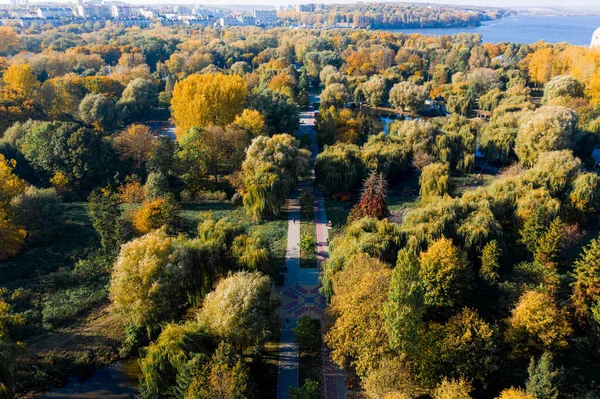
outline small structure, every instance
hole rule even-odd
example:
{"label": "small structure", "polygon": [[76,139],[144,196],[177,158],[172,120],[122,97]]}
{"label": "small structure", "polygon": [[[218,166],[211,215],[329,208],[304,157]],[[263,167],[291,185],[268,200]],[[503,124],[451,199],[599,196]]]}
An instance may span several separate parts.
{"label": "small structure", "polygon": [[591,43],[591,47],[600,47],[600,28],[599,28],[593,33]]}

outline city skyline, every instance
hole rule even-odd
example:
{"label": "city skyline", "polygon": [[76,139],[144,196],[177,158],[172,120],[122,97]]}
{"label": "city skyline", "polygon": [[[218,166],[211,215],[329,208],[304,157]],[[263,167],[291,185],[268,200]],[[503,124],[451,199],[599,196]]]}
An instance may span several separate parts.
{"label": "city skyline", "polygon": [[[562,7],[566,8],[587,7],[591,7],[600,8],[597,0],[577,0],[573,1],[557,0],[505,0],[501,1],[493,0],[438,0],[434,1],[420,0],[393,3],[412,3],[431,4],[452,5],[475,6],[504,7]],[[207,5],[213,6],[217,5],[222,7],[243,5],[246,6],[271,6],[276,7],[291,4],[300,4],[309,3],[312,1],[297,1],[291,2],[283,0],[265,0],[258,3],[254,0],[237,0],[229,2],[224,5],[222,1],[216,0],[203,0],[200,2],[196,0],[128,0],[127,3],[134,4],[166,4]],[[354,0],[330,0],[322,2],[326,4],[347,4],[358,3]],[[51,3],[74,3],[76,2],[65,0],[55,0]],[[10,4],[10,0],[0,0],[0,5],[6,5]],[[380,3],[386,1],[361,1],[361,3]],[[39,1],[29,3],[32,4],[44,4],[49,2]]]}

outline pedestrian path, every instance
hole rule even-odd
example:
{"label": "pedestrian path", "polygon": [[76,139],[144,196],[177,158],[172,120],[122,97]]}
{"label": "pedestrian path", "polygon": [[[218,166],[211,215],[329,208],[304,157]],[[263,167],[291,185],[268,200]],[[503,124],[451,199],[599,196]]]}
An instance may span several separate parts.
{"label": "pedestrian path", "polygon": [[[298,387],[299,378],[298,367],[298,349],[292,329],[296,324],[298,319],[305,315],[315,319],[321,319],[324,313],[326,305],[325,299],[319,292],[319,274],[322,269],[321,264],[328,258],[328,233],[327,220],[324,197],[319,191],[313,189],[317,247],[317,269],[300,269],[300,217],[299,190],[292,190],[288,204],[288,237],[286,255],[286,265],[287,269],[284,276],[284,284],[280,291],[283,303],[278,312],[281,319],[280,355],[278,385],[278,399],[289,399],[289,387]],[[323,343],[323,366],[325,399],[342,399],[346,397],[346,378],[344,374],[332,361],[327,346]],[[313,180],[314,178],[314,162],[318,153],[314,125],[315,121],[313,112],[301,113],[301,123],[299,134],[308,134],[313,142],[312,150]]]}

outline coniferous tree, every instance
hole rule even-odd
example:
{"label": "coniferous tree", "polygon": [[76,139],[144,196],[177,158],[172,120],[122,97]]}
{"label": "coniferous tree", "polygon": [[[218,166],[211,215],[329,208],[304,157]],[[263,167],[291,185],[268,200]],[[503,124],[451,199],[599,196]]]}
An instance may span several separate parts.
{"label": "coniferous tree", "polygon": [[526,383],[526,392],[538,399],[557,399],[559,392],[555,385],[555,380],[558,376],[558,372],[554,370],[552,362],[553,359],[551,353],[546,352],[536,361],[532,356],[528,369],[529,378]]}

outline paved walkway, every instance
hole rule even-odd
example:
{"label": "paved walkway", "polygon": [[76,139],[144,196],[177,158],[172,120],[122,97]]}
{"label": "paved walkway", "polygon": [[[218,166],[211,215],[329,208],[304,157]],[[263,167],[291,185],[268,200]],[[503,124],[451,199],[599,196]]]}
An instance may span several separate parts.
{"label": "paved walkway", "polygon": [[[289,199],[288,228],[288,238],[286,256],[286,262],[287,270],[284,277],[284,284],[281,290],[283,303],[278,312],[282,321],[282,326],[280,342],[280,359],[278,383],[278,399],[289,399],[289,387],[298,387],[298,350],[292,330],[300,317],[307,315],[314,319],[321,319],[326,305],[324,297],[318,292],[319,286],[318,278],[322,262],[328,258],[328,232],[324,198],[321,192],[313,190],[315,201],[315,217],[318,260],[318,269],[301,269],[299,244],[300,238],[300,223],[299,190],[293,190]],[[325,399],[340,399],[345,398],[346,378],[342,371],[332,362],[327,346],[323,343],[323,363]],[[305,112],[300,115],[301,121],[299,135],[308,134],[313,141],[312,151],[313,175],[314,179],[314,161],[318,153],[314,125],[315,121],[313,112]]]}

